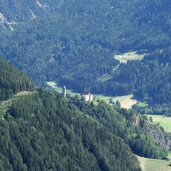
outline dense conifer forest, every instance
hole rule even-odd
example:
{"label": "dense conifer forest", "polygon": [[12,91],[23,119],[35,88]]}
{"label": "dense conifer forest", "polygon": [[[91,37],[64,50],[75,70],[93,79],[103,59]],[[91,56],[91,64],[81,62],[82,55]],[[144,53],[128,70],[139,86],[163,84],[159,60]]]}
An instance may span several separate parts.
{"label": "dense conifer forest", "polygon": [[62,99],[58,96],[53,95],[42,91],[40,91],[34,94],[21,97],[15,100],[9,109],[3,120],[0,120],[0,126],[1,138],[0,142],[1,150],[1,155],[0,162],[1,170],[53,170],[51,171],[60,170],[108,170],[123,171],[127,170],[134,171],[132,170],[139,171],[140,170],[138,161],[129,148],[122,140],[104,128],[96,121],[90,118],[89,118],[66,100]]}
{"label": "dense conifer forest", "polygon": [[[41,89],[33,89],[33,84],[31,84],[29,93],[11,97],[8,101],[3,101],[0,105],[0,130],[1,134],[0,143],[1,148],[0,157],[0,164],[1,170],[69,170],[92,170],[137,171],[141,170],[137,159],[133,153],[152,158],[162,158],[167,155],[166,152],[171,144],[169,136],[159,127],[151,124],[146,118],[142,117],[134,111],[129,111],[108,105],[102,100],[99,104],[87,103],[82,99],[75,97],[65,98],[58,94],[51,93]],[[1,64],[4,72],[12,70],[15,78],[21,82],[25,79],[32,83],[28,77],[6,62],[1,59]],[[10,82],[12,91],[16,89],[17,82]],[[17,90],[19,91],[29,90],[25,84],[21,84],[22,89]],[[9,77],[3,77],[3,82],[9,81]],[[22,80],[18,79],[18,74],[22,75]],[[153,134],[149,134],[149,130],[153,130]]]}
{"label": "dense conifer forest", "polygon": [[0,101],[3,100],[9,99],[10,98],[15,94],[18,92],[25,91],[33,90],[34,86],[33,85],[33,81],[25,74],[18,70],[14,67],[11,66],[11,65],[0,58]]}
{"label": "dense conifer forest", "polygon": [[[43,171],[50,170],[100,170],[122,171],[126,170],[135,171],[140,171],[139,163],[136,157],[132,153],[128,145],[125,144],[122,139],[107,130],[97,121],[81,111],[69,100],[42,90],[33,91],[32,81],[25,75],[1,59],[0,64],[2,70],[1,74],[0,85],[4,85],[4,83],[10,83],[10,89],[13,94],[20,91],[32,90],[32,93],[13,97],[11,96],[6,96],[12,98],[8,101],[5,101],[0,104],[0,130],[1,134],[0,143],[1,150],[0,155],[0,170],[13,170],[18,171],[22,170],[26,171],[39,170]],[[4,94],[10,90],[8,86],[7,87],[5,93],[4,92],[5,87],[0,87],[1,93]],[[8,77],[10,70],[12,73],[12,77]]]}
{"label": "dense conifer forest", "polygon": [[[146,101],[151,107],[151,111],[157,104],[159,111],[164,111],[164,105],[170,105],[171,101],[170,96],[171,92],[170,87],[170,49],[171,45],[170,32],[171,28],[170,21],[170,11],[171,5],[169,0],[162,1],[158,0],[147,1],[133,0],[128,1],[108,0],[96,1],[84,0],[80,1],[72,0],[69,3],[65,0],[56,1],[58,0],[24,1],[16,1],[12,2],[8,0],[0,2],[1,22],[1,31],[0,36],[2,40],[0,46],[0,54],[27,73],[40,85],[44,85],[46,81],[55,81],[61,85],[66,84],[68,88],[81,92],[90,90],[95,93],[104,93],[110,95],[122,95],[132,93],[141,101]],[[118,54],[129,51],[138,51],[139,54],[145,53],[145,59],[141,61],[131,61],[126,64],[122,64],[115,70],[116,66],[120,63],[113,58],[114,54]],[[105,77],[104,81],[98,81]]]}
{"label": "dense conifer forest", "polygon": [[148,121],[146,117],[143,117],[139,115],[139,114],[132,110],[128,111],[127,110],[113,107],[107,104],[103,101],[102,101],[97,105],[92,104],[94,103],[88,104],[83,101],[85,100],[81,101],[78,99],[74,99],[73,101],[76,106],[82,111],[92,117],[109,130],[123,139],[131,148],[134,153],[141,156],[152,158],[161,158],[166,155],[165,151],[169,150],[171,145],[170,136],[168,135],[161,129],[157,126],[153,125],[149,122]]}
{"label": "dense conifer forest", "polygon": [[[69,0],[31,0],[27,1],[19,0],[2,0],[0,4],[0,55],[7,61],[0,58],[0,170],[19,171],[53,171],[58,170],[63,171],[67,170],[120,171],[140,171],[141,169],[136,155],[151,158],[161,159],[167,157],[167,152],[171,147],[171,137],[158,125],[151,123],[149,119],[132,110],[127,110],[107,104],[103,101],[88,103],[78,97],[63,97],[57,93],[35,88],[33,82],[30,77],[35,81],[35,85],[42,87],[46,86],[46,81],[54,81],[60,86],[66,85],[70,89],[80,92],[88,92],[113,96],[133,94],[135,98],[146,105],[142,106],[135,105],[134,109],[142,113],[153,113],[170,115],[171,111],[171,16],[171,5],[170,0],[128,0]],[[116,59],[114,55],[121,55],[129,52],[135,52],[139,55],[145,55],[142,60],[129,61],[123,63]],[[12,62],[13,66],[5,61]]]}

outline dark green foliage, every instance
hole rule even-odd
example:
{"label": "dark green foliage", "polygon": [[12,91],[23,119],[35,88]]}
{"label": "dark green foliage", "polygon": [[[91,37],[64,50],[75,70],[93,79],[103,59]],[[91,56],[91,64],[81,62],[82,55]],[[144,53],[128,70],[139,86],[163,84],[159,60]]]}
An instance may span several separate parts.
{"label": "dark green foliage", "polygon": [[[135,92],[134,93],[135,97],[139,99],[141,101],[145,101],[147,102],[149,106],[144,107],[140,107],[136,106],[135,109],[137,109],[143,113],[148,113],[165,114],[169,115],[169,114],[171,110],[170,106],[171,102],[171,69],[170,64],[171,66],[171,61],[170,56],[171,52],[170,47],[169,49],[165,49],[163,50],[159,49],[154,51],[151,55],[147,55],[145,59],[143,61],[139,62],[130,62],[125,66],[121,66],[120,71],[120,72],[117,76],[118,79],[122,76],[123,80],[128,80],[129,78],[129,81],[127,85],[129,88],[130,84],[133,87],[135,87],[131,90]],[[127,75],[125,74],[123,73],[127,73]]]}
{"label": "dark green foliage", "polygon": [[89,117],[78,109],[78,108],[67,99],[63,99],[57,95],[53,95],[49,93],[40,90],[37,93],[30,95],[20,97],[15,100],[4,118],[4,120],[0,119],[0,130],[1,134],[0,143],[1,150],[0,155],[0,165],[2,170],[18,170],[30,171],[37,170],[45,171],[49,170],[54,171],[58,170],[62,171],[71,170],[86,170],[117,171],[140,171],[138,160],[136,158],[131,152],[129,148],[122,140],[106,129],[99,123],[91,117]]}
{"label": "dark green foliage", "polygon": [[[46,80],[56,81],[61,85],[65,84],[69,88],[79,91],[92,91],[98,93],[103,93],[111,95],[121,95],[130,93],[134,93],[141,99],[146,100],[146,96],[148,96],[147,100],[153,103],[164,103],[171,98],[165,99],[166,93],[170,89],[167,77],[160,81],[158,80],[169,71],[162,70],[160,66],[153,70],[156,66],[156,62],[152,60],[149,64],[145,61],[141,62],[131,62],[126,65],[121,65],[117,71],[113,73],[113,68],[115,68],[119,62],[113,59],[114,53],[125,52],[131,50],[137,50],[140,52],[147,52],[155,57],[158,55],[153,52],[160,51],[164,48],[169,49],[171,43],[170,34],[170,11],[171,5],[169,0],[162,1],[156,0],[148,1],[150,0],[124,0],[120,1],[116,0],[93,0],[95,1],[85,0],[80,1],[74,0],[70,0],[70,3],[62,0],[48,0],[40,1],[43,7],[39,7],[33,0],[27,1],[14,1],[12,4],[9,0],[0,4],[0,10],[8,20],[14,20],[18,23],[14,27],[14,31],[1,35],[2,39],[0,46],[2,56],[9,60],[33,77],[36,82],[44,84]],[[99,82],[98,79],[106,73],[112,77],[109,81]],[[170,54],[170,50],[167,54],[160,55],[160,61],[167,61]],[[32,21],[30,9],[39,17]],[[159,82],[157,86],[153,87],[154,82]],[[148,83],[151,78],[153,79]]]}
{"label": "dark green foliage", "polygon": [[137,105],[134,105],[133,108],[135,110],[142,114],[154,114],[163,115],[163,114],[167,116],[171,116],[171,104],[169,103],[167,104],[163,103],[165,104],[156,104],[149,106],[141,107]]}
{"label": "dark green foliage", "polygon": [[0,100],[4,100],[9,98],[11,97],[18,92],[26,90],[32,90],[33,88],[33,83],[31,79],[26,75],[20,71],[13,67],[8,63],[4,61],[0,58]]}
{"label": "dark green foliage", "polygon": [[[151,127],[149,123],[142,117],[135,112],[133,111],[129,111],[122,109],[117,109],[108,105],[104,102],[103,101],[99,103],[100,104],[96,106],[92,104],[87,104],[83,101],[75,100],[72,101],[78,106],[80,110],[89,115],[95,119],[110,131],[114,133],[118,136],[122,138],[131,148],[134,153],[139,155],[141,156],[155,158],[161,158],[166,155],[166,153],[164,149],[159,146],[159,144],[165,148],[166,148],[168,139],[166,134],[161,130],[159,131],[157,127]],[[161,136],[165,139],[163,143],[164,145],[160,144],[161,138]],[[155,132],[154,134],[151,134],[150,131]],[[158,133],[161,131],[161,134]]]}
{"label": "dark green foliage", "polygon": [[[56,95],[40,90],[36,92],[17,97],[12,99],[7,109],[6,113],[0,114],[0,130],[1,134],[0,145],[1,149],[0,156],[0,165],[2,170],[37,170],[86,170],[123,171],[127,170],[134,171],[140,171],[138,160],[132,153],[129,147],[130,146],[133,152],[139,155],[155,158],[161,158],[167,154],[164,149],[158,145],[156,141],[152,139],[152,135],[148,134],[145,123],[147,121],[134,112],[112,107],[101,101],[96,107],[93,103],[88,104],[76,98],[70,99],[58,97],[60,95]],[[7,68],[14,69],[14,76],[19,73],[22,75],[19,71],[12,68],[9,64],[2,61]],[[22,79],[26,78],[30,81],[24,74]],[[167,137],[165,137],[165,141],[167,141]],[[17,82],[17,76],[15,80]],[[164,132],[162,132],[164,137]]]}

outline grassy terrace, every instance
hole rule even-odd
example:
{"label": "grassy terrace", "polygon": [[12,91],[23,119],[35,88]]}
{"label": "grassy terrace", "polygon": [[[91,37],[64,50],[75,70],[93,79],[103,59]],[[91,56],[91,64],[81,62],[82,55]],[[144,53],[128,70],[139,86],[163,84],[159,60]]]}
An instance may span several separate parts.
{"label": "grassy terrace", "polygon": [[164,128],[166,132],[167,132],[171,133],[171,117],[167,117],[162,115],[147,115],[148,117],[152,117],[153,121],[153,123],[158,124]]}
{"label": "grassy terrace", "polygon": [[114,99],[115,103],[118,99],[119,103],[120,101],[121,107],[128,109],[131,109],[133,105],[137,104],[137,100],[135,99],[133,99],[133,95],[131,93],[130,95],[122,96],[115,97]]}
{"label": "grassy terrace", "polygon": [[115,59],[120,61],[120,63],[127,63],[127,61],[132,60],[143,60],[145,55],[146,54],[139,54],[135,51],[131,51],[129,52],[117,55],[114,55],[114,57]]}
{"label": "grassy terrace", "polygon": [[141,164],[142,171],[171,171],[171,167],[169,166],[170,162],[171,161],[161,160],[151,159],[140,157],[138,157],[139,162],[140,160],[140,166]]}
{"label": "grassy terrace", "polygon": [[139,102],[138,101],[137,106],[142,107],[148,107],[148,104],[145,102]]}

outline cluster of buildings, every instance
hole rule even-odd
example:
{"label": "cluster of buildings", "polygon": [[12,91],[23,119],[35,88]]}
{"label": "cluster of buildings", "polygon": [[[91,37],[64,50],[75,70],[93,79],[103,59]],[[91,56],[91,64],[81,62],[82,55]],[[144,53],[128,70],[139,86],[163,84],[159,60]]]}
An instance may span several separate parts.
{"label": "cluster of buildings", "polygon": [[[92,102],[94,99],[94,95],[89,92],[90,93],[86,93],[80,94],[81,97],[85,99],[86,102]],[[67,93],[67,90],[65,86],[62,88],[62,93],[63,97],[66,97]]]}

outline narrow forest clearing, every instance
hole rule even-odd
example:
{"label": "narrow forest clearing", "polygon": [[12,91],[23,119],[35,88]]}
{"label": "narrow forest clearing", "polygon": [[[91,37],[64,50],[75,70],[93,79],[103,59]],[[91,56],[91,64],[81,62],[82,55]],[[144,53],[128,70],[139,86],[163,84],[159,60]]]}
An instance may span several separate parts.
{"label": "narrow forest clearing", "polygon": [[114,55],[114,57],[115,59],[120,61],[120,63],[127,63],[127,61],[131,60],[129,61],[136,60],[143,60],[145,55],[146,54],[139,54],[135,51],[131,51],[129,52],[117,55]]}
{"label": "narrow forest clearing", "polygon": [[142,169],[142,171],[171,171],[171,167],[169,166],[170,162],[171,161],[162,160],[152,159],[140,157],[138,155],[138,160],[140,161],[140,165]]}

